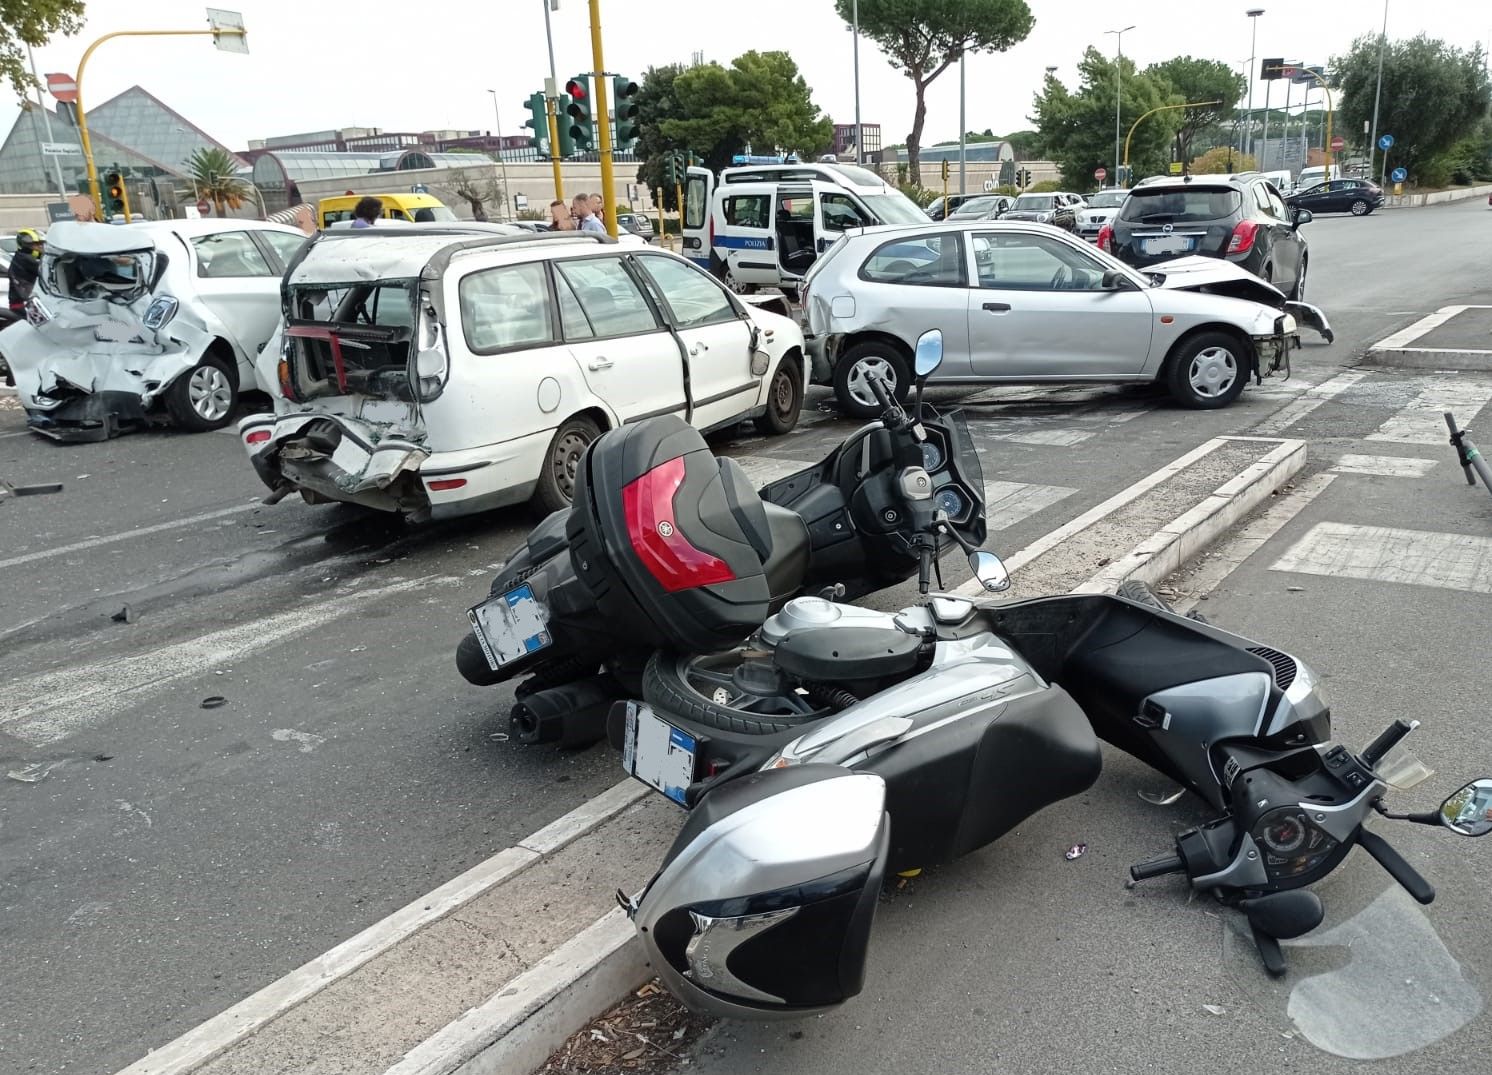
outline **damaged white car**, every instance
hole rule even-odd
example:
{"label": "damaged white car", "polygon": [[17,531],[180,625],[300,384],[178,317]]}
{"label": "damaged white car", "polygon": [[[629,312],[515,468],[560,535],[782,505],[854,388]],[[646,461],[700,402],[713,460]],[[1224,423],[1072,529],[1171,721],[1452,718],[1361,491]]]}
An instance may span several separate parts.
{"label": "damaged white car", "polygon": [[1282,292],[1237,266],[1213,258],[1184,258],[1138,271],[1066,232],[1043,224],[1003,221],[870,228],[847,236],[821,256],[804,283],[803,298],[813,383],[832,384],[841,407],[856,418],[880,413],[868,377],[875,372],[903,398],[909,387],[912,344],[924,331],[942,331],[945,357],[931,383],[950,386],[1013,383],[1160,382],[1182,406],[1205,409],[1226,406],[1239,396],[1249,378],[1276,372],[1287,374],[1301,323],[1314,327],[1330,342],[1330,330],[1319,310],[1304,303],[1287,303]]}
{"label": "damaged white car", "polygon": [[655,415],[676,414],[704,431],[752,419],[766,433],[786,433],[797,423],[804,392],[803,337],[796,322],[740,300],[706,273],[669,251],[615,243],[602,234],[567,232],[536,235],[496,224],[325,231],[308,244],[285,274],[282,337],[260,356],[260,377],[275,384],[274,414],[246,416],[237,427],[250,460],[275,501],[296,491],[309,503],[348,502],[421,520],[468,514],[531,500],[545,512],[569,507],[582,455],[602,431]]}
{"label": "damaged white car", "polygon": [[59,441],[97,441],[152,424],[171,423],[190,431],[219,429],[231,422],[241,389],[256,389],[254,359],[276,329],[280,311],[279,278],[306,237],[299,229],[267,222],[215,219],[148,222],[119,226],[74,222],[58,222],[49,232],[37,288],[26,309],[27,323],[14,325],[0,337],[0,353],[10,368],[31,430]]}

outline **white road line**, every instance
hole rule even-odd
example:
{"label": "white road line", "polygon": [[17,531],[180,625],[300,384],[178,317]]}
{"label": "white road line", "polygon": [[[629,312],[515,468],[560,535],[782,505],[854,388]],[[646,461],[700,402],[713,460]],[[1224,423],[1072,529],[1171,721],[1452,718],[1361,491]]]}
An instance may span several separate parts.
{"label": "white road line", "polygon": [[1077,492],[1074,488],[999,481],[985,482],[986,514],[989,530],[1004,530]]}
{"label": "white road line", "polygon": [[1348,370],[1306,391],[1296,400],[1254,426],[1251,433],[1264,436],[1277,434],[1306,416],[1350,387],[1371,376],[1368,371]]}
{"label": "white road line", "polygon": [[1331,470],[1337,473],[1419,478],[1428,474],[1436,465],[1436,460],[1389,456],[1349,454],[1344,454]]}
{"label": "white road line", "polygon": [[77,552],[170,530],[191,526],[245,512],[260,505],[257,500],[248,504],[201,514],[172,521],[138,528],[111,535],[95,536],[82,541],[54,548],[40,550],[0,561],[0,569],[67,555]]}
{"label": "white road line", "polygon": [[1324,522],[1318,524],[1271,566],[1272,570],[1433,587],[1492,594],[1492,538],[1468,535]]}
{"label": "white road line", "polygon": [[1370,347],[1370,351],[1402,350],[1415,340],[1427,334],[1444,324],[1458,314],[1472,308],[1489,308],[1457,305],[1444,307],[1437,311],[1424,317],[1401,331],[1379,341]]}
{"label": "white road line", "polygon": [[4,439],[31,435],[30,430],[19,431],[0,434],[0,439]]}
{"label": "white road line", "polygon": [[397,582],[233,626],[136,655],[66,668],[7,684],[5,701],[0,711],[0,729],[35,747],[47,745],[102,723],[181,680],[199,675],[215,666],[232,663],[286,639],[311,630],[370,601],[411,590],[456,583],[457,577],[432,576]]}
{"label": "white road line", "polygon": [[1080,443],[1096,435],[1096,431],[1053,429],[1030,429],[1022,431],[996,432],[982,431],[974,431],[975,438],[1030,445],[1067,447]]}
{"label": "white road line", "polygon": [[1430,378],[1416,398],[1364,439],[1405,444],[1441,445],[1448,442],[1448,434],[1442,413],[1448,410],[1454,413],[1459,426],[1469,426],[1492,395],[1492,384],[1485,382],[1468,382],[1443,378]]}

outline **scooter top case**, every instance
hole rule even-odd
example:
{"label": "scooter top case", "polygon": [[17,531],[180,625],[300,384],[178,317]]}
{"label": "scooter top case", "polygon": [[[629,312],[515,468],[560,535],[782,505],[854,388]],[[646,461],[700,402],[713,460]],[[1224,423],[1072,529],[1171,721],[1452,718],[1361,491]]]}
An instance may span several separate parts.
{"label": "scooter top case", "polygon": [[807,765],[762,772],[730,782],[707,794],[695,807],[639,902],[627,904],[651,966],[671,991],[695,1011],[734,1019],[798,1018],[840,1005],[863,989],[869,935],[889,852],[890,820],[885,810],[885,786],[880,777],[831,765]]}
{"label": "scooter top case", "polygon": [[611,431],[598,438],[583,456],[566,530],[575,571],[594,595],[601,614],[638,643],[690,652],[727,648],[757,628],[778,603],[795,593],[806,572],[809,545],[806,525],[796,512],[762,501],[738,463],[715,457],[699,432],[674,416],[662,416]]}

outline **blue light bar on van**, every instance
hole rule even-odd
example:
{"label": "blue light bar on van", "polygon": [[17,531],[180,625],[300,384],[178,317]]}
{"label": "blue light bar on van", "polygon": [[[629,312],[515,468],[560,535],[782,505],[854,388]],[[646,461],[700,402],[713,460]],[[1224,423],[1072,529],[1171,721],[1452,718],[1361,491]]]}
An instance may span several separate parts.
{"label": "blue light bar on van", "polygon": [[765,165],[789,163],[798,163],[797,155],[777,156],[737,154],[732,157],[732,165]]}

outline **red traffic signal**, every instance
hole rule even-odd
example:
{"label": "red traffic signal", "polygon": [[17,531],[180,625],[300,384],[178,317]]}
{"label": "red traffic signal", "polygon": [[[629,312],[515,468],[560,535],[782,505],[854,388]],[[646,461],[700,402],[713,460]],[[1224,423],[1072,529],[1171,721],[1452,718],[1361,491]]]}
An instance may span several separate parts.
{"label": "red traffic signal", "polygon": [[565,91],[573,100],[584,100],[587,96],[587,91],[585,81],[579,78],[574,78],[565,83]]}

